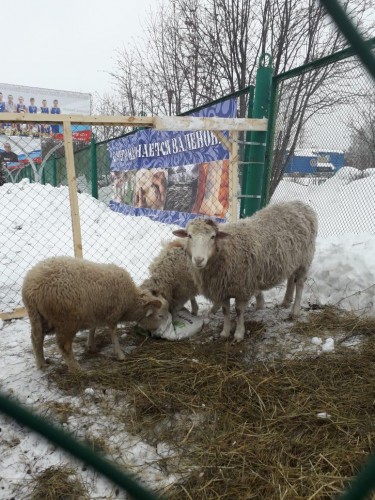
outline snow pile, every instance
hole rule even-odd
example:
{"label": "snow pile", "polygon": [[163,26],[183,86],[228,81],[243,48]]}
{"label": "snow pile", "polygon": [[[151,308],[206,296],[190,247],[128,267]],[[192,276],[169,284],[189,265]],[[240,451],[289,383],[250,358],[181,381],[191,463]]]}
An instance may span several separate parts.
{"label": "snow pile", "polygon": [[[0,187],[0,311],[11,310],[21,304],[20,290],[25,273],[35,263],[45,258],[58,255],[73,255],[73,242],[68,187],[55,188],[49,185],[29,184],[28,179],[17,184],[6,184]],[[173,227],[153,221],[145,217],[133,217],[115,213],[104,204],[96,200],[86,193],[78,194],[84,258],[100,262],[110,262],[126,267],[137,283],[145,278],[150,261],[160,250],[160,239],[171,239]]]}
{"label": "snow pile", "polygon": [[314,184],[311,178],[298,178],[298,182],[294,182],[291,178],[286,178],[281,181],[272,198],[271,203],[283,201],[300,200],[309,204],[317,211],[319,218],[319,235],[324,236],[363,232],[375,233],[375,169],[369,169],[361,171],[352,167],[343,167],[331,178],[319,185]]}

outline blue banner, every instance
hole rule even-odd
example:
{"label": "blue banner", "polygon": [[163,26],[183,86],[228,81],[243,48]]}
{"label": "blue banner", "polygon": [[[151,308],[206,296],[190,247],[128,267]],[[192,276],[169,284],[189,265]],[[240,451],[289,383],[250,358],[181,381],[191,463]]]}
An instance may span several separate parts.
{"label": "blue banner", "polygon": [[[144,129],[132,134],[109,142],[109,149],[112,171],[120,171],[147,168],[167,168],[191,164],[221,160],[229,158],[228,151],[211,131],[176,132],[160,131],[152,129]],[[231,98],[189,115],[189,116],[235,118],[237,111],[237,98]]]}
{"label": "blue banner", "polygon": [[[114,211],[129,215],[144,216],[161,222],[177,224],[184,227],[190,219],[204,215],[214,217],[219,221],[225,221],[229,207],[229,153],[212,131],[197,131],[179,132],[159,131],[152,129],[144,129],[132,134],[109,142],[109,149],[114,187],[114,194],[110,206]],[[207,107],[189,116],[234,118],[237,114],[237,101],[234,97]]]}

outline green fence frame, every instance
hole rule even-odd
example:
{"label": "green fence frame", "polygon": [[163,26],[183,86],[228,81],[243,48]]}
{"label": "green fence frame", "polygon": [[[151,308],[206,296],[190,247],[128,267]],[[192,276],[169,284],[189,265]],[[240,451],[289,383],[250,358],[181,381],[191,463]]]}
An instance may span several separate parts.
{"label": "green fence frame", "polygon": [[0,410],[7,415],[15,420],[20,424],[28,426],[32,430],[38,433],[93,468],[132,495],[135,500],[162,500],[162,497],[156,495],[140,484],[128,474],[120,469],[97,453],[93,452],[88,446],[81,443],[67,433],[52,425],[44,419],[34,414],[24,407],[0,393]]}

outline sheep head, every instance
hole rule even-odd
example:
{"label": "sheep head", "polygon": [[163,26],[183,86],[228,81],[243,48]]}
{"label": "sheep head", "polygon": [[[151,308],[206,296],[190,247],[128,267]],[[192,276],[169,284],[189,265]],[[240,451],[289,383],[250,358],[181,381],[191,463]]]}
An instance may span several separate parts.
{"label": "sheep head", "polygon": [[229,235],[223,231],[220,230],[218,225],[214,220],[208,219],[195,219],[189,223],[186,230],[181,229],[179,230],[173,231],[173,234],[181,238],[187,238],[186,251],[190,258],[194,267],[198,269],[203,269],[207,264],[210,258],[213,256],[217,249],[217,240],[228,237]]}
{"label": "sheep head", "polygon": [[141,291],[141,304],[139,318],[137,322],[143,329],[152,331],[157,329],[161,324],[165,322],[169,314],[169,305],[167,301],[160,295],[156,297],[152,292],[148,290]]}

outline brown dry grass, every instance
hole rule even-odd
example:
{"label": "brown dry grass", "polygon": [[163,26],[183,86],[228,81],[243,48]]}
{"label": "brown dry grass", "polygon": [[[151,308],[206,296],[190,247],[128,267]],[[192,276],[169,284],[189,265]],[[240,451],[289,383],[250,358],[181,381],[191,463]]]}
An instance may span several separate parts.
{"label": "brown dry grass", "polygon": [[79,479],[75,470],[67,466],[50,466],[41,473],[35,476],[31,481],[31,489],[29,498],[32,500],[89,500],[90,496],[87,490]]}
{"label": "brown dry grass", "polygon": [[[49,374],[58,386],[69,393],[82,393],[87,386],[119,391],[127,397],[119,397],[117,406],[108,405],[108,412],[130,431],[140,435],[150,443],[166,442],[178,452],[177,457],[162,459],[161,464],[166,470],[180,474],[181,481],[164,493],[171,498],[185,499],[298,499],[322,499],[335,497],[356,473],[375,445],[374,399],[375,387],[375,319],[360,318],[330,308],[311,314],[307,323],[296,323],[293,331],[312,336],[320,332],[344,332],[346,337],[364,334],[368,337],[357,350],[339,347],[335,352],[310,358],[279,361],[272,364],[255,363],[251,366],[245,363],[241,346],[231,346],[222,342],[200,343],[195,341],[171,342],[148,340],[129,354],[125,362],[109,364],[105,359],[95,363],[96,369],[76,374],[66,374],[65,368],[56,369]],[[317,417],[322,412],[329,414],[327,418]]]}

